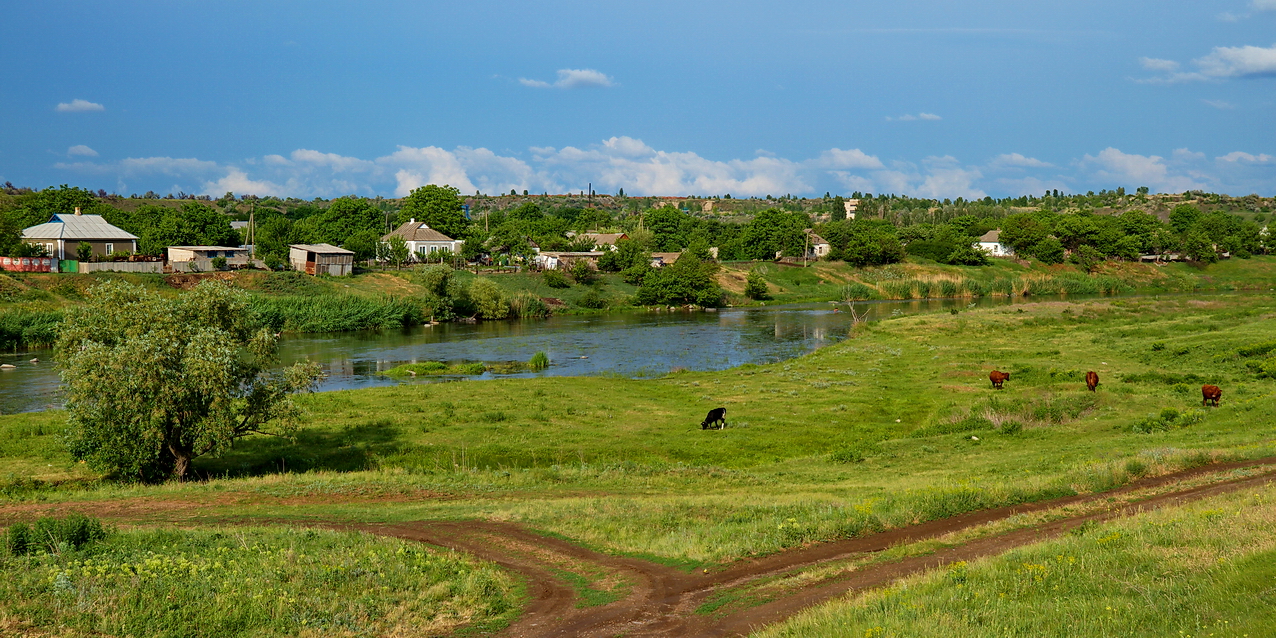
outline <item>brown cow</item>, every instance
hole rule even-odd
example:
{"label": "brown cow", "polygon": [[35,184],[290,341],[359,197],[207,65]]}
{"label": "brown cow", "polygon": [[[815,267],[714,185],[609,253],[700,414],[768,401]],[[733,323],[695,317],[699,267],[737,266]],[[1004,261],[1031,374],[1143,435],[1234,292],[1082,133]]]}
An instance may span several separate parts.
{"label": "brown cow", "polygon": [[1093,371],[1088,371],[1086,374],[1086,384],[1088,388],[1091,392],[1094,392],[1099,384],[1099,379],[1097,373]]}
{"label": "brown cow", "polygon": [[1207,384],[1202,386],[1202,390],[1203,400],[1202,405],[1204,406],[1212,404],[1215,408],[1219,405],[1219,401],[1221,397],[1221,389],[1217,386]]}
{"label": "brown cow", "polygon": [[1002,372],[993,369],[989,376],[992,386],[996,389],[1002,389],[1004,382],[1010,379],[1010,373]]}

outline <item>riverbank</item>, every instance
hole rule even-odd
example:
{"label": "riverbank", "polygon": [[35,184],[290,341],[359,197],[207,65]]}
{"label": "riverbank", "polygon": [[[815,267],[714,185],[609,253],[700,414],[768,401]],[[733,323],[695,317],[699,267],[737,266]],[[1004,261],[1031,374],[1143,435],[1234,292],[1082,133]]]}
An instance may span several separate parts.
{"label": "riverbank", "polygon": [[[593,283],[551,286],[541,274],[528,272],[477,275],[463,270],[452,271],[445,300],[436,293],[439,283],[419,268],[366,272],[347,278],[310,277],[296,272],[243,271],[173,276],[106,273],[80,274],[0,274],[0,349],[12,350],[50,344],[56,337],[56,327],[67,309],[82,302],[90,286],[109,279],[123,279],[174,296],[206,277],[224,280],[253,294],[253,307],[273,329],[287,333],[326,333],[406,327],[482,314],[470,298],[475,278],[491,282],[493,317],[517,318],[648,310],[633,303],[637,287],[626,283],[617,274],[601,273]],[[971,298],[1067,294],[1076,295],[1210,291],[1264,290],[1276,283],[1276,256],[1260,256],[1200,266],[1186,263],[1154,264],[1107,262],[1090,274],[1071,264],[1052,265],[1000,258],[987,267],[949,266],[917,258],[890,266],[855,268],[843,262],[813,262],[808,268],[762,262],[724,264],[717,278],[731,306],[879,299]],[[760,272],[770,292],[766,299],[750,299],[742,293],[749,272]]]}

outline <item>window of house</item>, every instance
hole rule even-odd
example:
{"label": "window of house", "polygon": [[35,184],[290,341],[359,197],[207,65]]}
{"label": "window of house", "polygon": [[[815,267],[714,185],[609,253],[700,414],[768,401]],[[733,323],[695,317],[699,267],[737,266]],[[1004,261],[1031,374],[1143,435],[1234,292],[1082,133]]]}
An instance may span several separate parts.
{"label": "window of house", "polygon": [[114,253],[114,246],[112,243],[108,243],[106,244],[105,245],[105,251],[107,255]]}

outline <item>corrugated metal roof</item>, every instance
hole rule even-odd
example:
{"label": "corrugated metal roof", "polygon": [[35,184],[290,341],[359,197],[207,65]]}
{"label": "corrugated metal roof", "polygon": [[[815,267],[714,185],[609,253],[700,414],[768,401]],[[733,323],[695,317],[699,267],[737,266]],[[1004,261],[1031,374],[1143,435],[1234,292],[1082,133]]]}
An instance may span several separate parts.
{"label": "corrugated metal roof", "polygon": [[289,246],[293,248],[310,252],[329,254],[349,254],[354,255],[353,251],[351,251],[324,243],[325,244],[309,245],[301,244]]}
{"label": "corrugated metal roof", "polygon": [[23,236],[28,239],[100,240],[136,240],[138,237],[108,223],[99,215],[67,215],[57,214],[52,217],[49,222],[24,229]]}

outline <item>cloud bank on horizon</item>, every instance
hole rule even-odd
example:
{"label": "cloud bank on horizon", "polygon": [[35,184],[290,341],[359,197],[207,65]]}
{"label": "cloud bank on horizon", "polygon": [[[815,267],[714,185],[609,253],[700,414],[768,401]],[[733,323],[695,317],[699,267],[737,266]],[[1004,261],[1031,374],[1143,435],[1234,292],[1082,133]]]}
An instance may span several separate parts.
{"label": "cloud bank on horizon", "polygon": [[[191,158],[154,157],[101,161],[58,162],[57,168],[85,179],[114,182],[117,193],[130,194],[129,183],[164,181],[172,184],[170,191],[220,196],[226,193],[305,198],[355,195],[400,197],[425,184],[448,184],[464,193],[502,194],[507,192],[556,193],[583,191],[591,182],[596,192],[636,195],[729,195],[740,197],[862,192],[898,194],[938,199],[962,197],[970,199],[1038,194],[1054,189],[1069,192],[1147,186],[1154,192],[1180,192],[1198,189],[1237,193],[1276,188],[1271,177],[1276,157],[1237,150],[1217,157],[1177,148],[1167,157],[1126,153],[1110,146],[1061,167],[1020,153],[1004,153],[979,164],[965,163],[952,156],[929,156],[920,161],[886,160],[857,149],[830,148],[805,159],[789,159],[761,153],[749,159],[711,160],[693,152],[658,150],[638,139],[621,135],[584,148],[532,147],[528,160],[482,148],[399,147],[388,155],[367,159],[305,149],[228,164]],[[96,157],[96,151],[82,145],[70,148],[67,156]]]}

